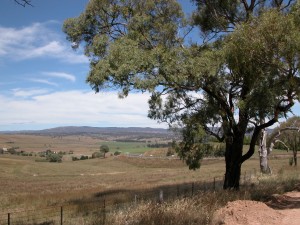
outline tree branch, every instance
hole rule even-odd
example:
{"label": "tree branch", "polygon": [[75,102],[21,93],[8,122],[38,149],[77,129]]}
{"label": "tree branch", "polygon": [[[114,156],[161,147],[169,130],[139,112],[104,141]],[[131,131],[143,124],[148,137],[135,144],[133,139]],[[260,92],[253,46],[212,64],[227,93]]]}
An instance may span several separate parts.
{"label": "tree branch", "polygon": [[282,133],[283,132],[291,130],[294,130],[300,132],[300,127],[288,127],[281,129],[276,133],[275,134],[275,135],[270,138],[269,143],[267,148],[268,152],[268,154],[272,151],[275,144],[275,143],[279,141],[278,139],[279,137]]}
{"label": "tree branch", "polygon": [[31,5],[31,0],[14,0],[16,3],[24,7],[27,5],[29,5],[33,7],[32,3]]}

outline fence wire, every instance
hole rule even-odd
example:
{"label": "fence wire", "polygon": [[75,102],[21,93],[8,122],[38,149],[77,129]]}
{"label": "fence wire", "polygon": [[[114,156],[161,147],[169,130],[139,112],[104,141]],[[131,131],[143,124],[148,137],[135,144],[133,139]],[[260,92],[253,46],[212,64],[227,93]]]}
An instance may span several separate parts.
{"label": "fence wire", "polygon": [[[129,192],[123,195],[128,195],[126,200],[119,200],[113,199],[108,195],[104,195],[100,194],[95,200],[91,201],[78,200],[66,205],[58,207],[50,207],[34,210],[29,210],[17,211],[6,213],[0,213],[0,225],[65,225],[80,224],[80,221],[85,224],[89,221],[93,220],[93,224],[105,225],[107,216],[118,211],[129,207],[138,205],[141,202],[149,201],[164,202],[170,201],[182,197],[191,197],[200,191],[221,190],[223,185],[224,177],[214,177],[211,182],[193,182],[154,188],[133,193]],[[244,185],[250,184],[252,180],[256,175],[256,170],[243,172],[245,173],[241,175],[241,184]]]}

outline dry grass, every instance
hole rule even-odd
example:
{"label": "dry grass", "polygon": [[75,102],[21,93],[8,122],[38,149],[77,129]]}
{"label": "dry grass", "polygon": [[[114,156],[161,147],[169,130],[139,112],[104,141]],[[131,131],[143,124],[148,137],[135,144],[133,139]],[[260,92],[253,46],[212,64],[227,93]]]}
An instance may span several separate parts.
{"label": "dry grass", "polygon": [[174,225],[180,225],[184,224],[188,225],[201,224],[211,224],[211,222],[214,212],[218,209],[225,206],[229,201],[240,200],[247,200],[266,201],[270,199],[273,194],[284,193],[284,192],[294,190],[299,182],[299,177],[284,177],[280,175],[267,178],[258,185],[250,187],[244,187],[240,192],[232,191],[216,191],[200,192],[196,195],[192,197],[176,199],[176,200],[160,204],[150,201],[142,203],[137,206],[132,206],[126,209],[110,215],[108,219],[108,224],[121,225],[125,224],[128,225],[151,225],[155,224]]}
{"label": "dry grass", "polygon": [[[160,189],[168,190],[175,190],[178,185],[186,185],[191,189],[190,183],[196,182],[212,184],[214,177],[222,179],[225,167],[223,159],[203,160],[200,170],[190,171],[182,161],[178,160],[128,158],[124,157],[112,157],[105,159],[98,159],[79,161],[65,161],[61,163],[46,163],[36,162],[34,157],[0,155],[0,162],[0,205],[2,213],[26,210],[35,210],[51,206],[58,207],[62,205],[75,204],[76,206],[105,197],[108,204],[118,204],[134,200],[135,195],[141,196],[149,190],[154,190],[157,194]],[[156,201],[150,202],[145,202],[122,211],[118,210],[116,214],[108,214],[106,219],[113,224],[132,224],[151,224],[151,217],[155,221],[162,221],[166,224],[204,224],[209,221],[214,210],[222,206],[228,201],[235,199],[244,199],[267,200],[272,193],[280,193],[290,189],[298,180],[299,168],[290,167],[287,158],[270,159],[270,164],[276,176],[270,177],[259,176],[251,181],[254,185],[254,190],[242,187],[242,191],[236,193],[218,192],[201,192],[192,198],[184,198],[162,204],[157,205]],[[74,137],[65,143],[69,147],[83,153],[89,152],[93,145],[98,146],[99,140],[90,140],[87,136],[80,139],[80,144],[74,143]],[[87,213],[83,214],[72,214],[71,224],[100,224],[101,216]],[[258,174],[259,168],[258,158],[247,161],[242,168],[242,181],[247,180],[254,174]],[[37,138],[34,145],[27,146],[29,151],[43,147],[50,137],[41,137],[42,139]],[[0,136],[0,142],[11,142],[28,144],[29,141]],[[86,212],[99,210],[99,206],[91,206]],[[57,141],[58,150],[62,150],[63,142]],[[135,216],[139,216],[143,220],[137,220]],[[64,141],[69,140],[65,136]]]}

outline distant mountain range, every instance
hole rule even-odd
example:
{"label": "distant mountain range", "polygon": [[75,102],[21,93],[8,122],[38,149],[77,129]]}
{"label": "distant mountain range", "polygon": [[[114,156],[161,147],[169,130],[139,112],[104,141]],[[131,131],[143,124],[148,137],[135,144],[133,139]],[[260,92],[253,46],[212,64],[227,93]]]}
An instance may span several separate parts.
{"label": "distant mountain range", "polygon": [[[101,127],[79,126],[65,126],[63,127],[58,127],[49,129],[39,130],[35,130],[13,131],[0,131],[0,134],[23,134],[46,135],[56,136],[75,135],[91,135],[96,136],[94,135],[101,136],[128,136],[161,137],[171,137],[175,135],[173,132],[168,129],[159,128],[155,128],[143,127],[145,128],[137,127]],[[274,130],[272,129],[267,129],[267,132],[270,133]],[[251,132],[250,132],[245,135],[251,135]]]}
{"label": "distant mountain range", "polygon": [[99,127],[79,126],[67,126],[63,127],[59,127],[48,129],[34,131],[30,130],[20,131],[4,131],[0,132],[0,133],[5,134],[24,134],[47,135],[57,136],[72,135],[88,135],[121,136],[134,135],[149,136],[162,136],[160,135],[167,136],[172,135],[172,132],[167,129],[157,128],[153,128],[145,127],[147,128],[133,127],[129,127],[125,128],[119,127]]}

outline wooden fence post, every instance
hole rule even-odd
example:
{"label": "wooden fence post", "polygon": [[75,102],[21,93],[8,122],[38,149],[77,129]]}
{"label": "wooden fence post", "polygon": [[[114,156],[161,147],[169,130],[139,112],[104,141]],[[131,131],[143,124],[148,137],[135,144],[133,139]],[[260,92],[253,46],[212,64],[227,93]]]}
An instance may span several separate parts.
{"label": "wooden fence post", "polygon": [[8,225],[10,225],[10,213],[8,213]]}
{"label": "wooden fence post", "polygon": [[106,202],[104,198],[103,205],[103,219],[102,224],[105,225],[106,219]]}
{"label": "wooden fence post", "polygon": [[61,218],[61,222],[60,220],[61,223],[59,224],[63,225],[63,207],[61,206],[60,214]]}
{"label": "wooden fence post", "polygon": [[192,197],[194,194],[194,181],[192,184]]}
{"label": "wooden fence post", "polygon": [[216,189],[216,177],[214,177],[213,188],[215,192]]}
{"label": "wooden fence post", "polygon": [[135,195],[135,200],[134,201],[136,206],[137,202],[137,195]]}
{"label": "wooden fence post", "polygon": [[162,203],[163,201],[163,190],[160,190],[159,195],[159,203]]}

